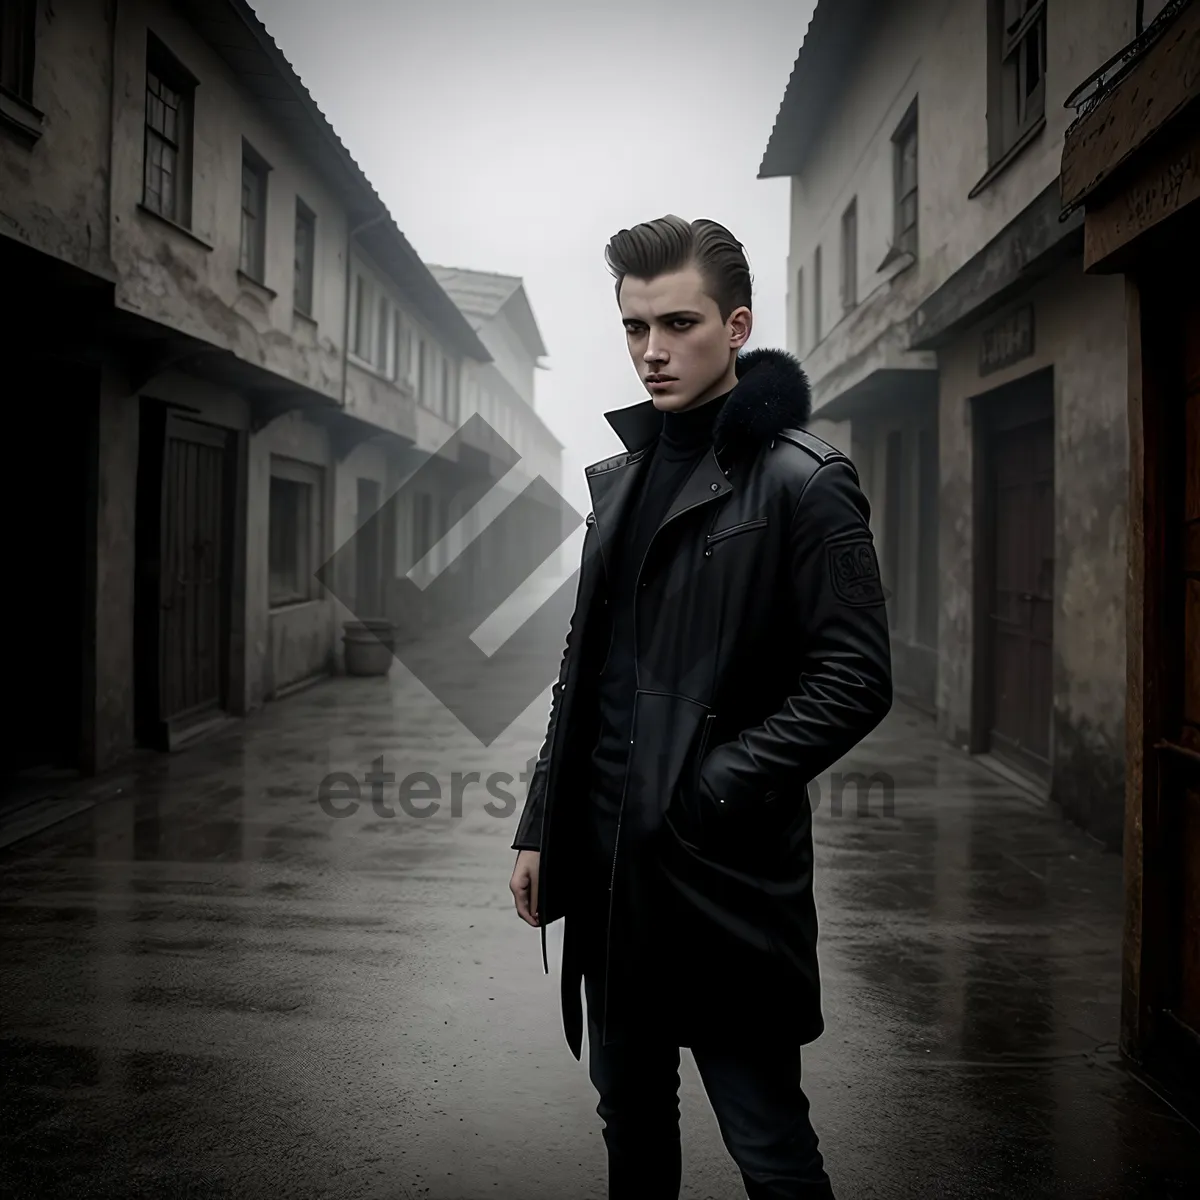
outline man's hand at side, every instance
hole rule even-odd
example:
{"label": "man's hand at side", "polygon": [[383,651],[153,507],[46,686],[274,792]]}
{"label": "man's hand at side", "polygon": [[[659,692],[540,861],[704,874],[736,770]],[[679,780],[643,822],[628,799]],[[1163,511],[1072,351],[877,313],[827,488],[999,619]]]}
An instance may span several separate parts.
{"label": "man's hand at side", "polygon": [[527,923],[535,927],[539,924],[537,911],[540,852],[535,850],[520,850],[518,856],[510,884],[518,914]]}

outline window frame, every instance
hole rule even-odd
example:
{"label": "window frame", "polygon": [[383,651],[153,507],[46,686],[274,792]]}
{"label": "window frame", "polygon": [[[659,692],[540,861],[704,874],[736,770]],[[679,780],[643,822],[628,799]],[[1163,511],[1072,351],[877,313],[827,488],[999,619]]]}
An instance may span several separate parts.
{"label": "window frame", "polygon": [[843,313],[848,313],[858,306],[858,238],[857,199],[855,195],[843,211],[841,219],[841,230],[840,295]]}
{"label": "window frame", "polygon": [[427,408],[431,408],[428,385],[429,365],[429,348],[424,337],[418,334],[417,347],[417,403]]}
{"label": "window frame", "polygon": [[389,377],[389,345],[392,322],[391,317],[392,305],[389,298],[382,288],[376,288],[376,299],[372,315],[374,338],[373,353],[370,361],[377,372],[385,377]]}
{"label": "window frame", "polygon": [[352,324],[350,352],[361,364],[370,362],[372,324],[369,318],[371,307],[372,288],[366,274],[357,268],[353,274]]}
{"label": "window frame", "polygon": [[[192,228],[192,188],[196,78],[156,34],[148,28],[146,39],[145,79],[143,123],[142,206],[151,212],[185,229]],[[156,142],[170,149],[175,157],[173,202],[169,209],[162,204],[161,176],[157,203],[149,187],[153,147]],[[156,128],[152,120],[152,99],[166,104],[161,92],[152,97],[151,78],[178,98],[175,110],[175,137],[171,138],[165,129]]]}
{"label": "window frame", "polygon": [[[28,106],[32,106],[36,55],[36,33],[38,8],[35,0],[7,0],[0,8],[0,91]],[[15,34],[13,55],[12,74],[5,77],[6,64],[5,35],[10,32]]]}
{"label": "window frame", "polygon": [[805,276],[804,267],[798,267],[796,277],[796,308],[794,316],[797,339],[797,354],[803,353],[806,348],[806,330]]}
{"label": "window frame", "polygon": [[[315,565],[321,560],[324,522],[324,470],[318,466],[272,454],[270,462],[268,505],[268,550],[267,559],[268,607],[275,609],[311,602],[320,598],[320,584],[315,573]],[[273,540],[276,510],[271,497],[276,481],[305,489],[306,498],[305,529],[294,530],[298,539],[296,549],[297,564],[296,569],[297,587],[285,590],[277,588],[274,575],[273,548],[279,544]]]}
{"label": "window frame", "polygon": [[813,318],[814,346],[819,345],[823,337],[822,326],[822,299],[821,295],[822,283],[822,248],[819,243],[815,248],[813,254]]}
{"label": "window frame", "polygon": [[[241,230],[239,254],[239,273],[259,285],[266,286],[266,244],[269,195],[270,165],[244,137],[242,141],[241,202]],[[249,171],[258,185],[259,212],[254,215],[254,239],[248,243],[247,234],[246,180]]]}
{"label": "window frame", "polygon": [[[989,96],[988,115],[989,161],[993,167],[1002,163],[1008,155],[1016,153],[1045,121],[1047,46],[1047,0],[989,0]],[[1024,83],[1027,70],[1026,52],[1030,39],[1034,39],[1039,62],[1040,77],[1032,92],[1027,95]]]}
{"label": "window frame", "polygon": [[[920,184],[918,99],[914,99],[892,135],[893,153],[893,246],[897,254],[909,254],[916,258],[919,252],[919,200]],[[905,150],[910,142],[912,146],[912,186],[906,190],[905,169]],[[911,222],[906,223],[905,204],[911,198]]]}
{"label": "window frame", "polygon": [[[316,215],[298,195],[296,199],[293,298],[294,311],[313,319],[315,307]],[[307,229],[308,240],[308,251],[307,274],[302,276],[300,260],[301,229]]]}

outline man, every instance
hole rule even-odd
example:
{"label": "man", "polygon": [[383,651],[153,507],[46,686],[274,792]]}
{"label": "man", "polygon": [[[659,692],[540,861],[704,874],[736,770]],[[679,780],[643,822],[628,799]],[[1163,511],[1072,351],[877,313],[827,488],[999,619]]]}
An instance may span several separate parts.
{"label": "man", "polygon": [[650,399],[606,415],[626,451],[585,469],[591,496],[578,592],[544,740],[513,845],[519,852],[510,886],[521,918],[541,929],[544,966],[546,925],[566,915],[561,994],[567,1042],[578,1059],[582,1044],[581,978],[587,999],[590,1074],[605,1124],[610,1198],[675,1199],[681,1184],[678,1095],[679,1046],[690,1047],[724,1138],[751,1198],[833,1196],[801,1086],[801,1047],[823,1032],[816,944],[811,817],[807,786],[880,722],[891,706],[890,646],[867,504],[849,459],[802,428],[810,410],[807,380],[795,359],[780,350],[739,353],[751,335],[751,277],[742,246],[717,223],[668,216],[617,233],[606,248],[631,357]]}

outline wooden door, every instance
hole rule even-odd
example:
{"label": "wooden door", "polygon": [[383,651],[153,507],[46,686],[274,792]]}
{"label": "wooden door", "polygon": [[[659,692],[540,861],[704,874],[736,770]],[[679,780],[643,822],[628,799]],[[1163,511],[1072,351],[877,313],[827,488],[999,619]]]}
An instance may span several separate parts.
{"label": "wooden door", "polygon": [[989,609],[990,716],[989,747],[993,753],[1028,773],[1047,778],[1050,770],[1054,548],[1054,430],[1052,416],[1005,428],[1003,421],[991,433],[989,452],[989,506],[992,514],[991,559],[991,591]]}
{"label": "wooden door", "polygon": [[1182,330],[1184,377],[1182,404],[1165,415],[1167,428],[1173,435],[1164,448],[1168,478],[1165,494],[1167,546],[1163,621],[1165,721],[1159,749],[1159,818],[1164,825],[1162,845],[1167,856],[1166,913],[1169,932],[1166,953],[1167,1035],[1174,1048],[1200,1069],[1200,303],[1193,299],[1185,311]]}
{"label": "wooden door", "polygon": [[225,707],[226,673],[225,646],[227,576],[227,451],[229,436],[225,430],[173,416],[167,417],[162,476],[159,649],[159,719],[168,726],[193,723]]}

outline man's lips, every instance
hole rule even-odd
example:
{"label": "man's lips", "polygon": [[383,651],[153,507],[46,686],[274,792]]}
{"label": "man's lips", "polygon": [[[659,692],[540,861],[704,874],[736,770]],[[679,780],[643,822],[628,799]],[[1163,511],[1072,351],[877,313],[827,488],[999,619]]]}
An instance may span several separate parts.
{"label": "man's lips", "polygon": [[658,384],[676,381],[675,377],[673,377],[662,375],[651,375],[646,378],[645,382],[648,384]]}

